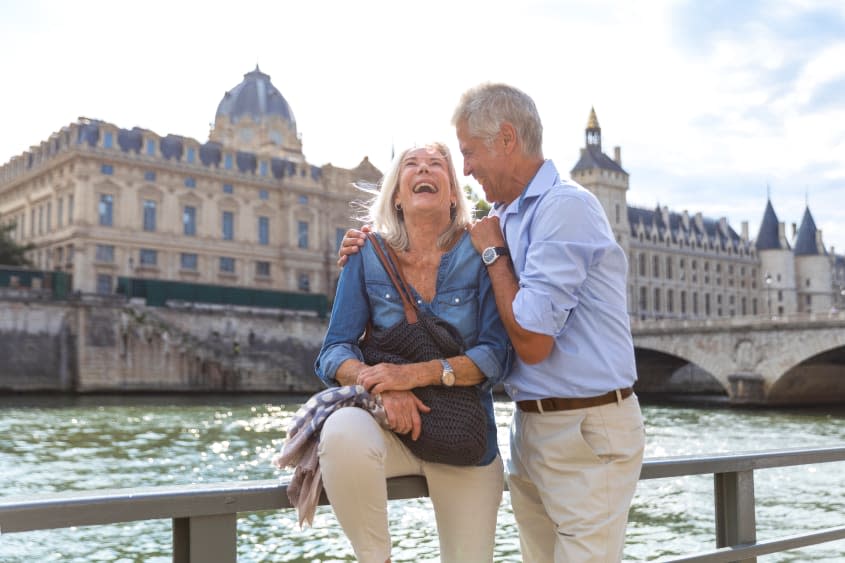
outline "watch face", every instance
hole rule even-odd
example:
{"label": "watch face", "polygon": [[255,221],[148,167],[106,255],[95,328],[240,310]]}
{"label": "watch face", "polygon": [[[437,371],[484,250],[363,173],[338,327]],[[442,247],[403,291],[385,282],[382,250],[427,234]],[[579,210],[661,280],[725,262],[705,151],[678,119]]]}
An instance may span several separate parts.
{"label": "watch face", "polygon": [[490,264],[496,259],[497,255],[493,247],[489,247],[483,250],[482,257],[482,261],[486,264]]}
{"label": "watch face", "polygon": [[453,371],[449,370],[444,370],[441,376],[442,383],[447,386],[451,386],[454,385],[455,379],[455,375]]}

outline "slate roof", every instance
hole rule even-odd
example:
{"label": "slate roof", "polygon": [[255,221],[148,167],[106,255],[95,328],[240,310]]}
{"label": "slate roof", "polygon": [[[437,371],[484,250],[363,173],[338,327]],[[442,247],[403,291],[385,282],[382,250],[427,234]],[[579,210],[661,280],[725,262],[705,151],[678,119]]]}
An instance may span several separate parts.
{"label": "slate roof", "polygon": [[622,167],[611,158],[602,152],[600,146],[592,145],[588,145],[583,149],[579,160],[571,171],[573,173],[578,171],[592,169],[596,168],[619,172],[628,177],[628,174]]}
{"label": "slate roof", "polygon": [[727,223],[724,230],[720,226],[720,220],[706,217],[702,217],[701,226],[697,223],[694,216],[690,216],[685,226],[682,213],[668,211],[665,216],[659,205],[655,209],[650,209],[628,206],[627,210],[629,223],[632,237],[637,237],[640,222],[649,234],[656,227],[659,241],[664,242],[668,239],[674,242],[687,241],[691,243],[711,243],[723,250],[731,247],[736,251],[743,247],[748,250],[750,246],[749,241],[743,241],[739,234]]}
{"label": "slate roof", "polygon": [[762,222],[756,240],[756,250],[789,249],[788,242],[785,248],[781,243],[779,235],[779,221],[769,198],[767,203]]}
{"label": "slate roof", "polygon": [[226,93],[217,108],[216,116],[228,116],[232,122],[243,116],[251,116],[257,120],[267,115],[279,115],[295,125],[293,113],[289,105],[278,89],[271,83],[270,76],[260,71],[257,64],[255,70],[245,74],[242,82]]}
{"label": "slate roof", "polygon": [[817,228],[808,206],[805,210],[797,235],[794,245],[794,252],[796,256],[801,255],[827,255],[827,251],[823,246],[820,250],[816,240],[817,234]]}

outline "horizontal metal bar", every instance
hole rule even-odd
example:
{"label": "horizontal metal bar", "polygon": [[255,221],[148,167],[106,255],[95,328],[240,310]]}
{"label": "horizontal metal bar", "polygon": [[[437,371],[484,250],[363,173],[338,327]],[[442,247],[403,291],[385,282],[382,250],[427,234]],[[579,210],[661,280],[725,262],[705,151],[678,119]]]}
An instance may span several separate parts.
{"label": "horizontal metal bar", "polygon": [[[293,508],[286,494],[287,483],[279,480],[256,480],[193,485],[67,492],[32,496],[0,497],[0,533],[7,533],[144,520],[192,517],[232,513]],[[426,480],[420,476],[406,476],[388,479],[388,495],[391,500],[428,496]],[[329,504],[324,494],[319,504]]]}
{"label": "horizontal metal bar", "polygon": [[830,462],[845,461],[845,447],[830,448],[801,449],[717,455],[704,457],[694,456],[650,459],[643,463],[640,479],[654,479],[692,475],[737,472],[770,468],[816,464]]}
{"label": "horizontal metal bar", "polygon": [[713,551],[699,553],[677,558],[661,559],[657,563],[728,563],[747,558],[771,554],[837,540],[845,539],[845,526],[802,534],[758,542],[748,545],[740,545],[718,549]]}

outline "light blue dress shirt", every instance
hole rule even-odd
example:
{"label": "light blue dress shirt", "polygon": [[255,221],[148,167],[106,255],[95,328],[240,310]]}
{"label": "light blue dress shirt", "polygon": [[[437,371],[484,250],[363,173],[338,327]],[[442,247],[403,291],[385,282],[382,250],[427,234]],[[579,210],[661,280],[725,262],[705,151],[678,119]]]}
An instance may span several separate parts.
{"label": "light blue dress shirt", "polygon": [[633,385],[637,376],[626,298],[627,259],[623,250],[616,242],[603,208],[594,195],[576,183],[562,180],[552,161],[547,159],[517,200],[508,205],[497,205],[490,213],[499,217],[519,281],[519,288],[513,304],[516,321],[525,329],[554,337],[554,346],[548,358],[534,365],[529,365],[516,357],[510,376],[505,380],[505,389],[514,400],[531,400],[549,397],[590,397]]}
{"label": "light blue dress shirt", "polygon": [[[416,291],[412,290],[419,309],[441,317],[456,327],[464,339],[466,354],[487,378],[479,387],[486,392],[482,394],[487,417],[488,451],[480,465],[490,464],[498,452],[491,388],[505,378],[514,355],[506,332],[498,314],[490,280],[479,255],[473,247],[468,233],[464,233],[457,244],[442,256],[437,275],[435,296],[431,303],[425,302]],[[401,299],[368,240],[359,253],[351,255],[340,276],[327,332],[315,365],[316,374],[328,386],[339,385],[334,376],[341,364],[349,359],[364,360],[357,343],[370,318],[376,328],[389,328],[405,317]]]}

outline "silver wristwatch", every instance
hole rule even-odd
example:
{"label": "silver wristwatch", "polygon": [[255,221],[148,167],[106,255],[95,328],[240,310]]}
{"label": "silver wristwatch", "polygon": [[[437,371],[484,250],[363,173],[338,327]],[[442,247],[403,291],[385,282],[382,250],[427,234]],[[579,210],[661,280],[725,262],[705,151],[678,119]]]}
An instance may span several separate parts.
{"label": "silver wristwatch", "polygon": [[444,359],[440,359],[442,367],[442,371],[440,379],[441,384],[445,386],[452,387],[455,383],[455,375],[454,371],[452,367],[448,361]]}
{"label": "silver wristwatch", "polygon": [[488,247],[483,250],[481,256],[482,260],[485,266],[489,266],[493,264],[500,256],[508,256],[510,251],[505,247]]}

